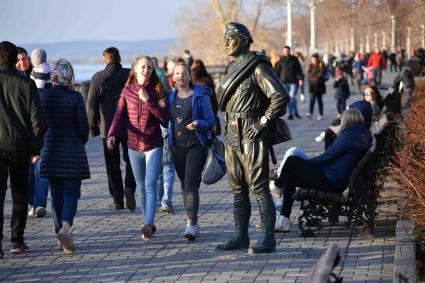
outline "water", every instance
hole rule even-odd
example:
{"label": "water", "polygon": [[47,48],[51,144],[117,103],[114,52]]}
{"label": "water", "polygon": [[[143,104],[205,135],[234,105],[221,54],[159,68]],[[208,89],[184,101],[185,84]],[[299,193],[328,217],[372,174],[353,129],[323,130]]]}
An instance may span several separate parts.
{"label": "water", "polygon": [[[75,77],[75,81],[81,81],[90,80],[95,73],[105,69],[105,65],[97,64],[90,64],[92,65],[86,64],[74,64],[73,67],[74,67]],[[124,64],[123,67],[128,68],[130,68],[130,65],[128,65]]]}

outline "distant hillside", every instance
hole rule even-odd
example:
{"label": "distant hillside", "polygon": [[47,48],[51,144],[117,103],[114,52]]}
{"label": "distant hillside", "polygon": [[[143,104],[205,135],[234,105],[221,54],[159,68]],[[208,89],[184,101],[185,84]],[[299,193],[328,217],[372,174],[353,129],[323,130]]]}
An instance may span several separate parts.
{"label": "distant hillside", "polygon": [[164,56],[169,55],[176,52],[175,48],[178,46],[181,41],[177,39],[161,39],[159,40],[127,41],[76,41],[52,43],[32,44],[26,44],[22,46],[30,53],[34,48],[42,48],[46,50],[49,61],[62,57],[67,59],[74,63],[92,64],[101,63],[101,56],[104,49],[112,46],[117,47],[120,51],[123,62],[129,62],[136,56],[141,55]]}

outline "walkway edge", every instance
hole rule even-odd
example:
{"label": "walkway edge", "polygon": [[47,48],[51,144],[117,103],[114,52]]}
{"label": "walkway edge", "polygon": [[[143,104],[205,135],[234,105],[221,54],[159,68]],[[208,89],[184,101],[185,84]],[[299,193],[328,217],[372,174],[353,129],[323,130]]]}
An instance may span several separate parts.
{"label": "walkway edge", "polygon": [[396,227],[396,245],[395,254],[394,271],[394,275],[393,282],[416,282],[416,271],[415,248],[415,240],[413,234],[413,229],[414,227],[410,219],[401,217],[397,222]]}

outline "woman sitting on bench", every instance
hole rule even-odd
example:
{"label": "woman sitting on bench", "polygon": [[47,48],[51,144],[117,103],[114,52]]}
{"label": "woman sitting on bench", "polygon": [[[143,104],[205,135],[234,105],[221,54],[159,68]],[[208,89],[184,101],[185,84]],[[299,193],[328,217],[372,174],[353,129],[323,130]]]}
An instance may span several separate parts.
{"label": "woman sitting on bench", "polygon": [[[344,111],[341,117],[341,127],[336,142],[321,155],[308,159],[294,155],[289,157],[284,164],[279,176],[274,182],[274,187],[283,188],[283,203],[280,215],[276,216],[275,232],[288,232],[290,229],[290,216],[296,187],[305,188],[311,188],[324,191],[336,193],[341,193],[346,189],[351,173],[372,144],[372,137],[369,129],[365,124],[364,119],[360,111],[356,109],[349,109]],[[270,186],[273,187],[273,181]]]}

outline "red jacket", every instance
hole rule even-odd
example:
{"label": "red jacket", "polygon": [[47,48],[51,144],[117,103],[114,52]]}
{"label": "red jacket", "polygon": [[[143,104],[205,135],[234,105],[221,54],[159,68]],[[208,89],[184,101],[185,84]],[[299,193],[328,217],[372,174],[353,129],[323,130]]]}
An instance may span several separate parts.
{"label": "red jacket", "polygon": [[385,68],[385,64],[384,59],[382,53],[377,53],[373,52],[370,56],[370,57],[368,61],[368,67],[372,67],[374,69],[383,69]]}
{"label": "red jacket", "polygon": [[148,151],[159,146],[163,145],[163,140],[160,125],[167,127],[169,117],[168,116],[168,107],[160,108],[158,104],[158,100],[156,92],[152,85],[147,85],[146,90],[149,95],[149,99],[144,103],[138,96],[138,92],[142,86],[136,83],[126,86],[123,90],[120,97],[108,136],[118,136],[121,128],[125,127],[126,115],[128,118],[128,147],[139,152]]}

